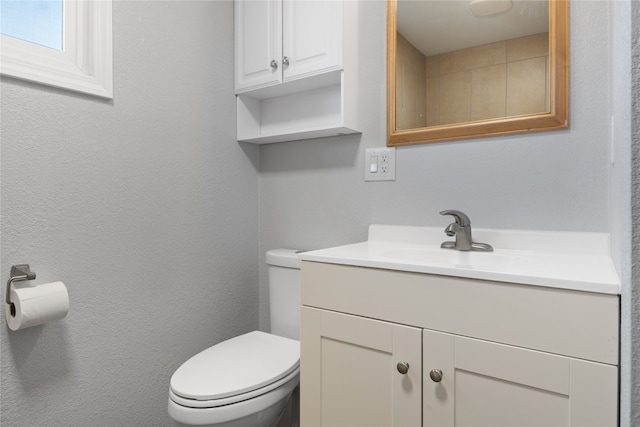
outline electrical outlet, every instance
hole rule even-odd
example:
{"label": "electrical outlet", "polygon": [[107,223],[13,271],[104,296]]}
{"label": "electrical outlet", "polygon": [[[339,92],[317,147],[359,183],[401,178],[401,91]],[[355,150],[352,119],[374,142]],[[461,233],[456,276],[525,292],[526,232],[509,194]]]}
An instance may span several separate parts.
{"label": "electrical outlet", "polygon": [[384,152],[380,155],[379,169],[380,173],[385,174],[389,173],[390,166],[389,165],[390,157],[388,153]]}
{"label": "electrical outlet", "polygon": [[395,147],[383,147],[379,148],[369,148],[365,150],[365,181],[395,181]]}

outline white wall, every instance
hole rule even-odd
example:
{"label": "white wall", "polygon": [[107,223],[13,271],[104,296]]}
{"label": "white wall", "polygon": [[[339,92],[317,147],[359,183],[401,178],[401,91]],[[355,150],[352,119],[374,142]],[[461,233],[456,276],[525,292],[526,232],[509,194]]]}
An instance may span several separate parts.
{"label": "white wall", "polygon": [[28,263],[37,274],[36,284],[60,279],[68,285],[71,309],[66,319],[17,332],[9,332],[1,312],[2,389],[1,426],[146,426],[173,425],[166,411],[170,376],[183,361],[215,342],[258,327],[258,148],[240,146],[235,139],[235,100],[233,92],[233,8],[231,2],[114,1],[114,98],[112,102],[10,79],[2,78],[2,156],[1,160],[2,236],[1,280],[6,284],[11,264]]}

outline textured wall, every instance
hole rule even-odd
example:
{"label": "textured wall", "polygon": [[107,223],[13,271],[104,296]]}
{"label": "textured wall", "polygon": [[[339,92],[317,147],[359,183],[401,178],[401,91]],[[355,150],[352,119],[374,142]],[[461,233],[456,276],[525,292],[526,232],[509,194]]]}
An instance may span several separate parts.
{"label": "textured wall", "polygon": [[170,376],[183,361],[215,342],[258,327],[258,149],[235,142],[235,103],[233,88],[233,8],[231,2],[114,1],[114,98],[112,102],[10,79],[2,79],[2,147],[1,178],[2,216],[1,276],[4,284],[13,263],[29,263],[38,275],[36,283],[63,280],[70,294],[70,311],[67,319],[17,332],[9,332],[1,312],[2,426],[146,426],[172,425],[166,409]]}
{"label": "textured wall", "polygon": [[633,408],[634,396],[632,391],[633,347],[638,345],[634,337],[633,306],[634,287],[631,279],[632,245],[631,237],[632,219],[630,210],[632,193],[631,118],[631,88],[633,82],[631,74],[631,1],[617,1],[611,3],[611,50],[609,59],[610,69],[610,106],[612,152],[610,157],[611,183],[609,207],[610,213],[610,228],[612,243],[612,255],[623,286],[621,305],[621,394],[620,417],[622,426],[638,425],[632,419],[631,411],[639,408]]}
{"label": "textured wall", "polygon": [[633,1],[631,7],[631,22],[632,27],[631,38],[632,42],[631,69],[631,93],[632,101],[631,124],[631,155],[632,161],[631,174],[631,205],[632,227],[631,246],[632,250],[631,259],[631,286],[626,294],[630,300],[628,304],[629,308],[628,323],[623,324],[623,327],[628,327],[630,331],[630,369],[624,373],[630,378],[629,402],[629,426],[635,426],[640,425],[640,291],[640,2]]}

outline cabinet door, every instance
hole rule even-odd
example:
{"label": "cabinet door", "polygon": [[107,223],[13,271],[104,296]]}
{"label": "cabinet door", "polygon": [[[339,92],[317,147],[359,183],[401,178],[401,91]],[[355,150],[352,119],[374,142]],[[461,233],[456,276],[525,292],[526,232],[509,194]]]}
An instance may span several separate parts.
{"label": "cabinet door", "polygon": [[[381,427],[398,426],[419,426],[421,418],[421,329],[305,307],[301,309],[301,425],[306,427],[317,426]],[[399,372],[397,366],[399,362],[408,364],[409,368],[405,375]]]}
{"label": "cabinet door", "polygon": [[[234,0],[235,46],[235,82],[236,92],[241,92],[249,88],[265,87],[282,82],[282,4],[281,0]],[[271,65],[274,60],[275,67]]]}
{"label": "cabinet door", "polygon": [[343,0],[316,0],[300,1],[284,0],[283,9],[283,55],[288,59],[288,65],[283,65],[284,81],[289,81],[342,68],[343,12]]}
{"label": "cabinet door", "polygon": [[[423,426],[490,426],[495,427],[542,426],[597,426],[617,426],[617,367],[596,363],[437,332],[425,330],[423,334]],[[430,377],[433,370],[442,371],[441,381],[437,382]],[[433,377],[439,379],[435,371]]]}

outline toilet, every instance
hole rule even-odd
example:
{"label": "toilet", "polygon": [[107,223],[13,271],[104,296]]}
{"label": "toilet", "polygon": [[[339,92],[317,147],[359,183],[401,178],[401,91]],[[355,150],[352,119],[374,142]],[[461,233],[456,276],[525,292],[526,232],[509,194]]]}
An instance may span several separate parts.
{"label": "toilet", "polygon": [[217,344],[195,355],[181,365],[172,376],[170,383],[168,410],[171,417],[178,422],[187,425],[207,425],[219,427],[275,427],[285,412],[299,383],[299,357],[300,263],[298,251],[287,249],[276,249],[266,252],[270,297],[271,333],[252,331]]}

